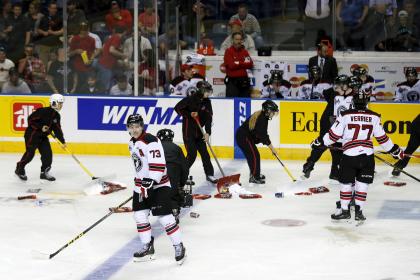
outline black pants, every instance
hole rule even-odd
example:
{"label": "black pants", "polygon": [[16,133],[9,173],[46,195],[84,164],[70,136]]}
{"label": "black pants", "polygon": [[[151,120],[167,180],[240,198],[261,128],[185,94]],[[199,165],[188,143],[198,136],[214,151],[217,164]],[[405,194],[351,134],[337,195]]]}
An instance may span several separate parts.
{"label": "black pants", "polygon": [[250,97],[250,87],[249,80],[248,76],[243,78],[228,78],[226,85],[226,97],[241,97],[246,98]]}
{"label": "black pants", "polygon": [[[414,131],[413,130],[410,136],[409,141],[406,148],[404,152],[406,154],[413,154],[417,149],[420,145],[420,134],[418,134]],[[398,163],[398,167],[399,167],[402,169],[406,167],[407,166],[410,159],[410,157],[404,157],[404,159],[399,161]]]}
{"label": "black pants", "polygon": [[247,160],[248,165],[250,170],[250,174],[255,177],[259,177],[261,172],[260,165],[260,155],[258,150],[254,142],[249,135],[247,135],[239,130],[236,134],[236,140],[238,145],[244,154]]}
{"label": "black pants", "polygon": [[25,142],[26,150],[20,161],[17,164],[17,171],[23,171],[26,165],[31,162],[35,154],[35,151],[38,149],[41,155],[41,160],[42,164],[41,168],[41,172],[45,171],[47,168],[51,167],[53,155],[48,137],[42,133],[29,128],[25,132],[24,139],[25,137]]}
{"label": "black pants", "polygon": [[187,139],[184,138],[184,143],[187,153],[186,159],[187,159],[189,169],[193,165],[196,159],[197,155],[197,151],[199,152],[201,157],[203,166],[206,176],[213,176],[214,174],[214,169],[210,159],[209,153],[208,153],[205,141],[201,138],[196,138],[190,137]]}
{"label": "black pants", "polygon": [[357,156],[351,156],[343,155],[341,162],[339,176],[339,182],[343,184],[350,184],[355,183],[355,180],[368,184],[372,184],[374,177],[375,163],[373,155],[362,154]]}
{"label": "black pants", "polygon": [[176,164],[167,162],[167,170],[171,185],[171,189],[173,194],[172,199],[174,205],[173,208],[175,209],[180,208],[184,200],[183,196],[184,192],[183,191],[183,187],[181,183],[182,171],[178,165]]}
{"label": "black pants", "polygon": [[[331,156],[332,158],[331,169],[330,173],[329,178],[332,179],[338,178],[339,172],[339,167],[342,155],[342,150],[336,149],[330,149]],[[322,155],[328,148],[324,146],[320,148],[311,149],[311,155],[307,158],[307,162],[311,162],[315,163],[319,160]],[[336,143],[331,146],[339,148],[343,145],[340,143]]]}

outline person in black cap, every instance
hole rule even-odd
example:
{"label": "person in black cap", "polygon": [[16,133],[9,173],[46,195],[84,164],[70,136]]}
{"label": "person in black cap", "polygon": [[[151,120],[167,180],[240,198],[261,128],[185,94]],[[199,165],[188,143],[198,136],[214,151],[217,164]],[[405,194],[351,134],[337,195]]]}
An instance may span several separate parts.
{"label": "person in black cap", "polygon": [[28,94],[32,93],[29,87],[26,82],[19,78],[19,74],[15,67],[11,68],[10,68],[8,72],[9,76],[9,80],[5,83],[3,85],[0,89],[1,93],[8,94],[18,94],[16,93],[24,94]]}

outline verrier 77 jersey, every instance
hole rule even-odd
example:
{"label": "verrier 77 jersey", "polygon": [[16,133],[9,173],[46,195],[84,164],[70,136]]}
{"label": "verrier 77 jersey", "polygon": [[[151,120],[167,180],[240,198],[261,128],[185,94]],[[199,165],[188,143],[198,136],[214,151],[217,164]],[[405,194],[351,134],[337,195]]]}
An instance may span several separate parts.
{"label": "verrier 77 jersey", "polygon": [[342,112],[341,116],[338,116],[335,122],[330,129],[328,134],[324,135],[323,140],[325,145],[328,146],[336,142],[340,139],[342,139],[344,154],[350,156],[357,156],[362,154],[371,155],[374,153],[372,139],[374,136],[379,144],[387,151],[391,150],[393,146],[392,140],[388,138],[381,124],[380,115],[367,109],[363,110],[352,109]]}
{"label": "verrier 77 jersey", "polygon": [[[138,139],[131,138],[129,142],[129,149],[134,166],[135,174],[135,178],[140,179],[149,178],[158,183],[153,185],[154,189],[164,186],[171,186],[167,173],[165,157],[163,148],[159,139],[151,134],[143,132]],[[141,194],[141,188],[137,186],[134,186],[134,191]]]}

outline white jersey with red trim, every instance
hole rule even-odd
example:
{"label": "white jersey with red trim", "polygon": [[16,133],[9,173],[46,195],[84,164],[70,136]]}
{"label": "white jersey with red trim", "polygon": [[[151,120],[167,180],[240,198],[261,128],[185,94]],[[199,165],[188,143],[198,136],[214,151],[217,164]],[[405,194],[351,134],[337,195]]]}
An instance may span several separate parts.
{"label": "white jersey with red trim", "polygon": [[420,100],[420,80],[417,80],[413,83],[409,83],[408,81],[398,84],[396,89],[395,92],[395,101],[419,102]]}
{"label": "white jersey with red trim", "polygon": [[[167,173],[166,164],[163,147],[159,139],[151,134],[145,132],[137,139],[132,138],[129,142],[129,150],[134,164],[135,178],[140,179],[149,178],[159,183],[152,185],[154,189],[164,186],[171,186]],[[134,186],[134,191],[141,194],[141,188],[137,186]]]}
{"label": "white jersey with red trim", "polygon": [[332,86],[329,82],[321,81],[313,83],[309,80],[304,80],[301,84],[298,90],[297,97],[299,99],[324,99],[323,94],[324,90],[326,90],[332,88]]}
{"label": "white jersey with red trim", "polygon": [[380,115],[367,109],[363,110],[352,109],[341,113],[341,116],[338,116],[335,122],[330,129],[328,134],[325,134],[323,138],[324,145],[328,146],[340,140],[341,138],[343,145],[343,154],[350,156],[357,156],[362,154],[371,155],[374,153],[372,139],[374,136],[379,144],[383,147],[385,151],[390,151],[393,146],[393,142],[386,134],[381,124]]}

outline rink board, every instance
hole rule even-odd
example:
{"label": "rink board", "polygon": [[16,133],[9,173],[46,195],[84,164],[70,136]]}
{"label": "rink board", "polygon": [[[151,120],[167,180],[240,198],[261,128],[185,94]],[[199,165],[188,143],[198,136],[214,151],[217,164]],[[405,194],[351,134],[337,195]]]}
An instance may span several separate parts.
{"label": "rink board", "polygon": [[[175,133],[174,141],[182,146],[182,118],[173,110],[180,98],[145,98],[94,96],[66,96],[65,104],[61,113],[63,131],[70,149],[77,154],[118,155],[128,155],[127,143],[130,138],[125,127],[126,119],[130,114],[137,113],[142,114],[148,132],[154,134],[161,128],[171,128]],[[274,146],[279,150],[281,158],[285,159],[302,160],[308,156],[309,148],[309,143],[319,135],[320,126],[319,122],[326,103],[322,101],[276,101],[279,106],[279,115],[269,122],[269,135]],[[241,99],[213,98],[212,102],[214,114],[211,139],[211,143],[218,157],[223,158],[244,158],[235,141],[235,131],[252,113],[260,109],[264,99]],[[0,152],[24,152],[23,134],[27,124],[27,117],[37,108],[48,105],[48,96],[36,95],[27,95],[11,96],[5,95],[0,97]],[[386,131],[392,140],[401,146],[405,146],[409,138],[409,131],[411,122],[420,111],[420,104],[392,103],[371,103],[370,108],[382,115],[382,122]],[[262,159],[272,159],[272,155],[266,147],[259,145]],[[51,140],[54,152],[62,153],[58,145]],[[328,159],[329,155],[325,153],[323,159]]]}

